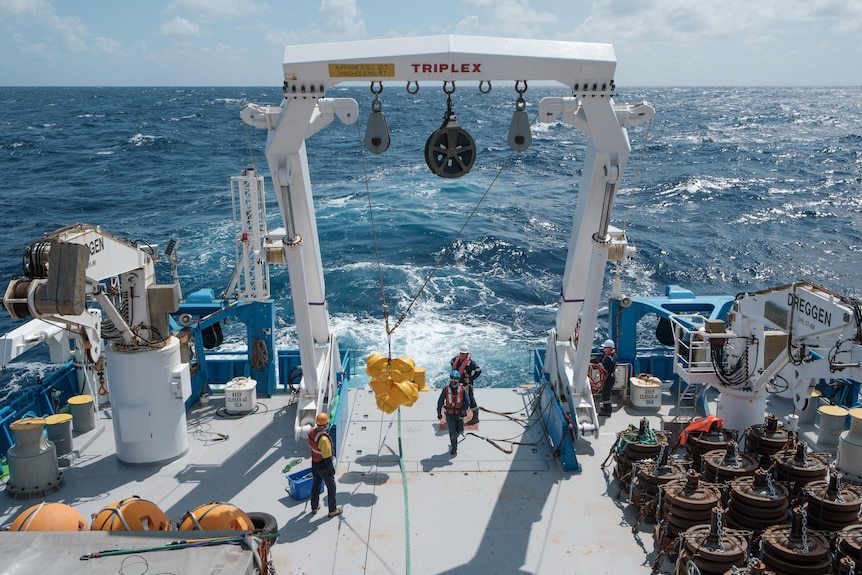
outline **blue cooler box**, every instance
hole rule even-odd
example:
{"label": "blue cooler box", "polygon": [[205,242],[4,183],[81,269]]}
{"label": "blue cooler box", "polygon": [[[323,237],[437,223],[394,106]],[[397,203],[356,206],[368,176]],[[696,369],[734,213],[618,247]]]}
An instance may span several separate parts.
{"label": "blue cooler box", "polygon": [[[289,483],[290,496],[295,499],[302,501],[310,498],[312,487],[313,477],[311,468],[307,468],[286,476]],[[320,492],[324,492],[324,483],[321,481]]]}

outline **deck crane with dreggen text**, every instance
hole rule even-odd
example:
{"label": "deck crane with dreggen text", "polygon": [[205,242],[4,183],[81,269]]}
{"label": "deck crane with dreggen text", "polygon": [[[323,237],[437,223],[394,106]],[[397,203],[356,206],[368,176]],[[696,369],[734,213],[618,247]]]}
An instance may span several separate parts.
{"label": "deck crane with dreggen text", "polygon": [[64,361],[71,346],[80,381],[78,389],[94,397],[110,391],[117,459],[133,465],[146,465],[174,460],[184,455],[188,448],[185,401],[191,396],[190,365],[182,360],[181,341],[171,332],[169,315],[177,310],[181,297],[179,283],[157,284],[153,250],[122,239],[93,226],[79,223],[47,233],[25,249],[25,278],[12,280],[5,293],[3,303],[10,315],[15,319],[35,318],[5,337],[3,365],[39,342],[51,340],[52,361]]}
{"label": "deck crane with dreggen text", "polygon": [[797,410],[805,409],[819,380],[862,380],[862,309],[859,301],[836,293],[809,281],[798,281],[784,286],[738,295],[727,315],[727,322],[708,320],[696,315],[671,316],[675,343],[674,370],[686,384],[713,386],[721,392],[716,410],[727,429],[742,430],[751,425],[762,423],[769,391],[768,384],[776,379],[785,380]]}

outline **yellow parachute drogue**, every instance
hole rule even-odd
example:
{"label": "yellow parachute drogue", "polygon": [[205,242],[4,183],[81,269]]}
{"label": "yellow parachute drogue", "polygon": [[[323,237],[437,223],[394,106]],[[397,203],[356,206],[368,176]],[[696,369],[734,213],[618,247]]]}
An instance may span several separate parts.
{"label": "yellow parachute drogue", "polygon": [[366,358],[366,374],[371,377],[369,385],[374,392],[378,408],[386,413],[392,413],[401,405],[410,406],[418,399],[420,387],[415,382],[417,371],[421,371],[422,379],[422,387],[424,387],[424,369],[415,367],[414,359],[404,356],[390,360],[375,351]]}

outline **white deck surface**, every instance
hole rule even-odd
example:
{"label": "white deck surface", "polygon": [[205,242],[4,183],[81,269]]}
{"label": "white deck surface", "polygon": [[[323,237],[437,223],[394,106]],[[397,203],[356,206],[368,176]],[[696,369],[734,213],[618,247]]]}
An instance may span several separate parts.
{"label": "white deck surface", "polygon": [[[248,512],[266,512],[277,518],[280,536],[270,554],[277,574],[584,573],[651,573],[654,556],[653,525],[643,524],[635,535],[630,530],[636,514],[611,476],[613,461],[601,469],[618,432],[646,415],[653,429],[661,429],[661,412],[616,405],[613,416],[605,421],[598,439],[580,438],[577,448],[582,473],[562,472],[544,439],[540,424],[524,431],[528,394],[520,389],[476,389],[477,402],[486,410],[514,413],[518,421],[482,410],[479,426],[469,430],[455,457],[449,455],[448,432],[439,430],[435,416],[438,391],[422,392],[416,405],[401,409],[400,436],[397,413],[389,415],[377,410],[372,391],[351,388],[349,399],[351,418],[349,429],[340,431],[341,457],[337,469],[338,505],[345,509],[342,517],[327,518],[324,493],[321,512],[311,516],[309,501],[296,501],[286,492],[285,463],[299,456],[303,461],[289,472],[310,466],[306,443],[292,440],[295,410],[286,396],[258,399],[259,412],[242,418],[227,419],[216,416],[222,403],[219,397],[189,413],[189,452],[184,458],[160,467],[130,467],[118,463],[113,453],[113,438],[108,411],[100,412],[96,430],[73,441],[81,456],[64,473],[64,486],[44,499],[69,503],[88,518],[116,500],[136,495],[158,504],[172,520],[179,520],[185,512],[212,501],[229,502]],[[28,552],[0,533],[0,572],[20,575],[90,573],[118,573],[120,557],[79,562],[79,555],[99,549],[76,550],[57,556],[49,564],[29,565],[17,559]],[[148,552],[149,572],[190,573],[171,555],[186,551]],[[0,496],[0,524],[7,526],[21,511],[43,499],[21,500]],[[515,449],[507,454],[483,438],[520,440],[521,446],[498,441],[501,447]],[[399,445],[405,461],[406,491],[399,463]],[[788,410],[789,401],[777,399],[776,412]],[[665,404],[674,403],[666,390]]]}

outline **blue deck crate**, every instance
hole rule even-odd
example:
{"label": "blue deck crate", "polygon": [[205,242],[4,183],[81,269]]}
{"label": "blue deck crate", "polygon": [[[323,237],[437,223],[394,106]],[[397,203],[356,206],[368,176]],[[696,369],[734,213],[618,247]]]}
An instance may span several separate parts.
{"label": "blue deck crate", "polygon": [[[290,496],[297,500],[302,501],[310,498],[313,479],[311,468],[307,468],[286,476],[289,483]],[[322,493],[324,489],[324,483],[321,481],[320,492]]]}

